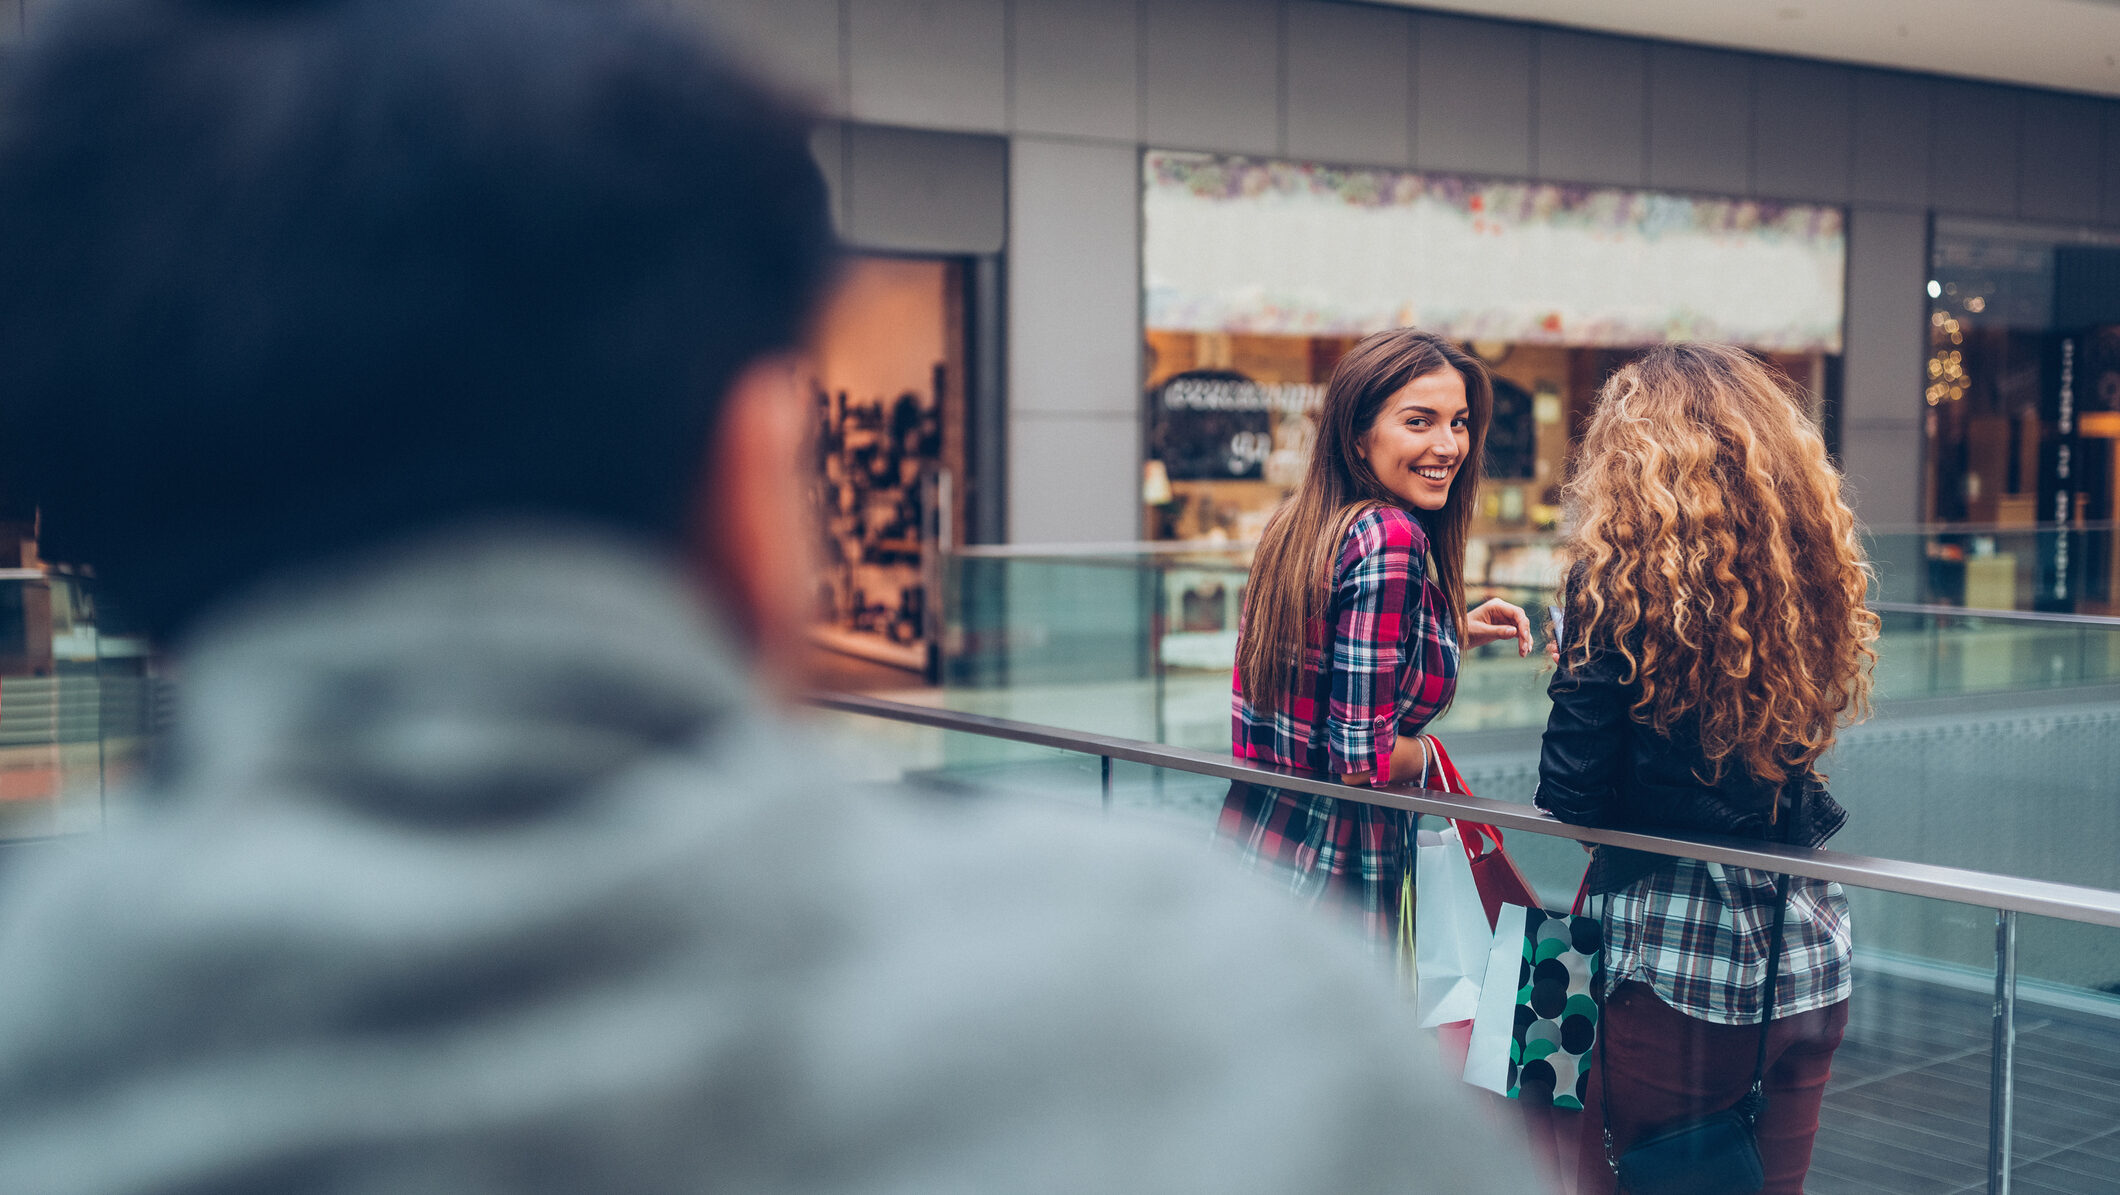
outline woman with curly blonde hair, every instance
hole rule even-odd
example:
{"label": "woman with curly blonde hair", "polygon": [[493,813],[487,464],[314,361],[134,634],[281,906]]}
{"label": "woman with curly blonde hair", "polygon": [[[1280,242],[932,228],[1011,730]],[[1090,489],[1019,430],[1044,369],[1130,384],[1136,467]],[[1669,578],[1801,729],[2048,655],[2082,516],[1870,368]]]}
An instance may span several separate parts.
{"label": "woman with curly blonde hair", "polygon": [[[1870,575],[1838,471],[1787,380],[1740,349],[1689,343],[1658,348],[1620,370],[1602,390],[1566,493],[1572,521],[1552,710],[1543,743],[1537,804],[1568,823],[1652,831],[1704,832],[1820,846],[1846,821],[1814,766],[1843,723],[1866,715],[1878,620],[1864,605]],[[1580,1195],[1618,1189],[1610,1159],[1664,1126],[1738,1105],[1752,1084],[1759,1035],[1765,1035],[1764,1108],[1754,1125],[1769,1192],[1801,1192],[1831,1057],[1846,1028],[1851,926],[1840,886],[1796,877],[1779,903],[1775,874],[1599,847],[1586,880],[1592,893],[1607,894],[1603,1055],[1593,1073],[1578,1168]],[[1765,990],[1770,938],[1779,923],[1783,946],[1771,1000]]]}

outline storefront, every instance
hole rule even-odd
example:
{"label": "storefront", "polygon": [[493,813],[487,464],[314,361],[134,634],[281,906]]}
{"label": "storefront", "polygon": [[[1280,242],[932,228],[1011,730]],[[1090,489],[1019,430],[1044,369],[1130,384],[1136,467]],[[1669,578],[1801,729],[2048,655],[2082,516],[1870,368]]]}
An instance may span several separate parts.
{"label": "storefront", "polygon": [[821,533],[815,638],[830,649],[927,675],[936,669],[933,621],[940,550],[965,527],[968,425],[966,401],[968,263],[957,258],[863,255],[850,260],[840,289],[819,327],[813,373],[816,502]]}
{"label": "storefront", "polygon": [[2120,555],[2114,541],[2115,497],[2120,495],[2120,236],[1991,222],[1937,219],[1931,244],[1925,379],[1924,503],[1933,531],[1927,544],[1930,597],[1974,607],[2113,613],[2120,610]]}
{"label": "storefront", "polygon": [[1410,324],[1460,339],[1494,371],[1495,403],[1469,579],[1494,586],[1551,584],[1565,461],[1596,390],[1617,367],[1646,346],[1675,339],[1712,339],[1744,345],[1780,366],[1811,396],[1831,441],[1840,376],[1847,240],[1840,208],[1613,188],[1578,187],[1219,155],[1149,151],[1144,158],[1145,420],[1144,534],[1153,539],[1252,541],[1304,471],[1313,437],[1312,415],[1336,361],[1364,333]]}

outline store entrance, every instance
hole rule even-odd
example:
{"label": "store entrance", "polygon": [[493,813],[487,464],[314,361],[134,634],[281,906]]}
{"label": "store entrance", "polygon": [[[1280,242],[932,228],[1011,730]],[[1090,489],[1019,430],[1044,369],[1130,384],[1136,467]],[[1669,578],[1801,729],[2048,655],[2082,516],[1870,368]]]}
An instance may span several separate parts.
{"label": "store entrance", "polygon": [[841,288],[820,324],[814,366],[816,505],[822,533],[814,641],[830,650],[932,679],[935,675],[940,552],[966,527],[967,431],[967,295],[973,264],[961,259],[861,256],[851,259]]}

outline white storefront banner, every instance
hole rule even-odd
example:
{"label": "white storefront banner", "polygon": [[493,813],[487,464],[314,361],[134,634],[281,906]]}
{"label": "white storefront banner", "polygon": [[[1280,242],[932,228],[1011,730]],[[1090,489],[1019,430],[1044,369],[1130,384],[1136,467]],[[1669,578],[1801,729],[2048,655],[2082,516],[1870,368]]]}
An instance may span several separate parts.
{"label": "white storefront banner", "polygon": [[1380,169],[1354,169],[1222,155],[1152,151],[1145,155],[1144,281],[1148,327],[1176,331],[1345,336],[1410,324],[1460,339],[1619,347],[1686,339],[1719,340],[1765,350],[1838,353],[1842,343],[1846,237],[1840,208],[1630,190],[1512,182]]}

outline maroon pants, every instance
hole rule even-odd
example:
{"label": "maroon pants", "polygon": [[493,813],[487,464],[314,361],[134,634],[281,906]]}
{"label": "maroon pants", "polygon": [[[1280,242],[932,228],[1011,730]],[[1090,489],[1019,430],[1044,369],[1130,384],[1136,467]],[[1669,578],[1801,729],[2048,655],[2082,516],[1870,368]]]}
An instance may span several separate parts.
{"label": "maroon pants", "polygon": [[[1601,1024],[1604,1056],[1593,1063],[1587,1103],[1581,1122],[1577,1195],[1610,1195],[1618,1189],[1604,1152],[1600,1103],[1610,1091],[1614,1152],[1619,1155],[1637,1138],[1666,1125],[1733,1106],[1748,1090],[1757,1052],[1758,1026],[1722,1025],[1687,1016],[1662,1001],[1647,984],[1631,981],[1621,984],[1607,1001]],[[1770,1195],[1800,1195],[1809,1165],[1832,1054],[1843,1039],[1849,1010],[1844,1002],[1773,1021],[1769,1029],[1764,1088],[1768,1105],[1755,1130]]]}

